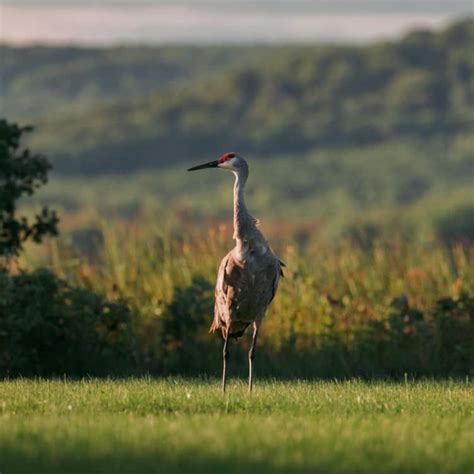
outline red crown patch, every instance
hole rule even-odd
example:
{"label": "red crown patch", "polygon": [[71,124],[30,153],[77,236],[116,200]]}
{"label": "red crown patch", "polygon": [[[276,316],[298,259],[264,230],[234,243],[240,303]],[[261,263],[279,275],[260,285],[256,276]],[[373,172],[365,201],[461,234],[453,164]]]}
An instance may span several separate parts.
{"label": "red crown patch", "polygon": [[225,162],[235,157],[237,155],[233,152],[228,152],[221,156],[218,161],[221,163]]}

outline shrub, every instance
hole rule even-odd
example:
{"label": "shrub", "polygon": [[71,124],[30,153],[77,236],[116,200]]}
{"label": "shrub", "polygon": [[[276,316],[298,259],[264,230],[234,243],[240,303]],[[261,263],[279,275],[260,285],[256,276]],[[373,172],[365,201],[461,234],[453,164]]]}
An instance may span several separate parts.
{"label": "shrub", "polygon": [[355,372],[362,370],[364,375],[380,375],[399,376],[405,373],[438,376],[457,376],[472,373],[474,365],[474,299],[465,291],[456,299],[449,297],[438,300],[435,307],[429,312],[424,313],[410,306],[407,297],[403,295],[394,299],[390,313],[380,321],[370,321],[367,330],[360,331],[355,351],[357,355],[354,359],[360,362]]}
{"label": "shrub", "polygon": [[362,329],[358,347],[356,349],[361,360],[361,365],[368,375],[380,375],[399,376],[405,373],[416,374],[432,372],[433,368],[432,360],[433,356],[432,349],[434,337],[433,328],[429,325],[425,315],[419,310],[410,306],[406,295],[402,295],[392,300],[390,312],[380,320],[369,320],[366,330]]}
{"label": "shrub", "polygon": [[87,289],[72,287],[47,270],[40,270],[30,273],[22,273],[14,277],[2,270],[0,274],[0,376],[35,375],[39,376],[60,375],[99,375],[123,373],[133,369],[135,357],[135,345],[131,322],[132,316],[124,300],[109,301]]}
{"label": "shrub", "polygon": [[439,300],[433,313],[433,320],[436,326],[436,353],[438,357],[438,365],[441,373],[457,373],[461,374],[470,373],[474,373],[474,297],[470,296],[467,292],[462,292],[459,298],[455,299],[448,297]]}
{"label": "shrub", "polygon": [[220,363],[219,351],[220,338],[213,334],[209,334],[209,328],[212,322],[214,305],[214,287],[208,280],[201,276],[195,276],[189,286],[175,289],[173,299],[166,308],[163,316],[161,330],[161,341],[164,353],[162,363],[162,369],[166,372],[191,373],[201,373],[213,368]]}
{"label": "shrub", "polygon": [[461,241],[470,242],[474,242],[474,206],[465,206],[454,210],[438,219],[436,223],[436,228],[440,238],[446,243],[451,244]]}

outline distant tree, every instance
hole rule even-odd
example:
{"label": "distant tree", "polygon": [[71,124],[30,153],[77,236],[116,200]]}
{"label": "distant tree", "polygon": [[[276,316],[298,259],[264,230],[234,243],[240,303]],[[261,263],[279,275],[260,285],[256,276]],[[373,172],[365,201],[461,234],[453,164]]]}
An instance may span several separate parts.
{"label": "distant tree", "polygon": [[57,225],[59,221],[55,212],[43,207],[42,211],[36,216],[34,222],[23,216],[17,216],[17,205],[20,198],[26,195],[32,195],[36,189],[47,183],[47,176],[51,166],[47,159],[39,154],[33,154],[26,148],[20,148],[20,142],[23,134],[32,130],[32,127],[21,127],[4,119],[0,119],[0,257],[10,257],[18,255],[22,249],[25,241],[30,240],[39,243],[45,235],[58,235]]}

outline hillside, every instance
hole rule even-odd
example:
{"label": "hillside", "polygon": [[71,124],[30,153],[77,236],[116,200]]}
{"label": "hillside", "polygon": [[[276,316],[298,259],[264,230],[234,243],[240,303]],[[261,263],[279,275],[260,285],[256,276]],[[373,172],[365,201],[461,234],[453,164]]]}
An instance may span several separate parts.
{"label": "hillside", "polygon": [[1,74],[0,101],[3,114],[15,120],[29,120],[61,111],[79,110],[98,102],[108,102],[118,99],[140,97],[163,88],[179,86],[234,68],[241,64],[250,62],[260,54],[252,48],[240,48],[224,47],[220,48],[178,47],[118,47],[105,49],[95,48],[40,46],[15,47],[0,43]]}
{"label": "hillside", "polygon": [[[102,99],[120,95],[112,104],[99,101],[82,109],[43,115],[37,118],[38,128],[34,144],[55,157],[58,171],[92,174],[134,170],[214,155],[227,148],[267,157],[279,154],[291,154],[322,147],[353,146],[395,139],[414,138],[426,141],[438,136],[449,140],[455,135],[471,133],[474,122],[474,59],[472,53],[474,46],[474,21],[455,24],[441,33],[413,32],[397,43],[384,43],[362,48],[346,47],[292,47],[268,48],[258,61],[250,65],[243,65],[226,74],[220,71],[205,78],[196,73],[196,78],[183,83],[176,78],[177,85],[147,93],[151,86],[145,75],[132,89],[145,92],[136,98],[126,93],[123,85],[102,95]],[[96,86],[107,79],[99,73]],[[216,56],[215,50],[207,55]]]}
{"label": "hillside", "polygon": [[252,171],[248,192],[253,212],[259,217],[309,220],[327,236],[370,234],[376,237],[382,230],[417,233],[424,229],[434,230],[446,240],[474,239],[472,192],[474,181],[474,21],[465,20],[439,32],[417,31],[394,43],[380,43],[365,47],[333,46],[225,47],[187,47],[91,49],[65,48],[2,48],[10,59],[3,75],[3,91],[9,117],[36,124],[29,144],[36,150],[46,152],[54,163],[56,174],[39,198],[63,210],[62,216],[92,208],[102,216],[187,216],[229,218],[229,177],[207,173],[192,176],[184,172],[188,164],[214,158],[224,151],[234,149],[250,159]]}

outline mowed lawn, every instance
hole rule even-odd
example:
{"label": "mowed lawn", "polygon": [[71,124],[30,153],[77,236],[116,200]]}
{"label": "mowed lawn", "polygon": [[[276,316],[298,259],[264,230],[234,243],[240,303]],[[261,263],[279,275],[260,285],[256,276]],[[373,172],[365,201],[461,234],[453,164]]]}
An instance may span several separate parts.
{"label": "mowed lawn", "polygon": [[26,473],[102,473],[193,472],[214,473],[379,472],[474,473],[474,386],[470,381],[372,382],[353,381],[337,382],[289,382],[257,380],[254,393],[248,397],[244,381],[231,381],[225,397],[219,392],[218,380],[140,378],[142,379],[65,381],[17,380],[0,382],[0,470],[1,474]]}

